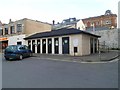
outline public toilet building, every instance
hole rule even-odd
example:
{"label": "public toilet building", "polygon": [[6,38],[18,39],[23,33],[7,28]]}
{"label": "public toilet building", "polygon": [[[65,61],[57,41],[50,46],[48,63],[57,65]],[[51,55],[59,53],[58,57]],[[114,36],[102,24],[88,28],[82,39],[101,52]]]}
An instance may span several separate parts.
{"label": "public toilet building", "polygon": [[101,37],[87,32],[83,31],[73,28],[61,28],[63,29],[54,30],[46,32],[38,33],[35,34],[28,37],[24,38],[25,39],[27,43],[29,48],[34,52],[32,53],[48,54],[68,54],[73,56],[75,55],[77,56],[88,55],[92,53],[96,53],[98,51],[98,47],[99,43],[98,42],[98,38]]}

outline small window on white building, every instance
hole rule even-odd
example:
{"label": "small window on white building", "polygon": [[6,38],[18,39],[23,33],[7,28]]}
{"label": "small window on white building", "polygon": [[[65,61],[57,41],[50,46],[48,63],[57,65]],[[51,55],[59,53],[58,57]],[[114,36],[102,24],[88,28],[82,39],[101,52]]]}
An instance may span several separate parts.
{"label": "small window on white building", "polygon": [[111,22],[112,21],[108,20],[107,19],[106,24],[111,24]]}

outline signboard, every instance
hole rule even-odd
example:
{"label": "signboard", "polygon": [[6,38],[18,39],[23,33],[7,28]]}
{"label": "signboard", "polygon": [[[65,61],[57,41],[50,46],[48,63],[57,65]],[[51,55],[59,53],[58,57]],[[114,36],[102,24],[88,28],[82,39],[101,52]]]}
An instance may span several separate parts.
{"label": "signboard", "polygon": [[8,38],[0,38],[0,41],[4,41],[8,40]]}
{"label": "signboard", "polygon": [[73,39],[73,46],[76,47],[78,46],[78,39]]}

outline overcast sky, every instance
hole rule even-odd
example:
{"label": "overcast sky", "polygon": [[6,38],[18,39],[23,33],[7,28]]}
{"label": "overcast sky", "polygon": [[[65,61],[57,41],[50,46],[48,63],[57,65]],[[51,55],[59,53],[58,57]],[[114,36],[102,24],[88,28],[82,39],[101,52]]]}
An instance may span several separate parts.
{"label": "overcast sky", "polygon": [[8,23],[10,18],[14,21],[25,18],[34,19],[32,20],[37,20],[50,23],[54,20],[55,20],[57,24],[57,22],[62,22],[63,18],[64,19],[75,17],[79,19],[81,19],[96,16],[103,15],[107,9],[111,10],[113,13],[118,14],[118,1],[120,1],[120,0],[0,0],[0,20],[4,23]]}

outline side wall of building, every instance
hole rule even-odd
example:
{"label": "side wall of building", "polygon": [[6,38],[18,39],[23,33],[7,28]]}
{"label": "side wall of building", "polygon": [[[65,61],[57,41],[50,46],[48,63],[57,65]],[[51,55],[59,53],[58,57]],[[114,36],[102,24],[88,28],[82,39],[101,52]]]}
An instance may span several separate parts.
{"label": "side wall of building", "polygon": [[86,55],[90,54],[90,36],[86,35],[82,35],[82,55]]}
{"label": "side wall of building", "polygon": [[41,32],[51,31],[52,26],[49,24],[37,21],[27,19],[25,22],[25,29],[24,33],[28,34],[26,35],[31,35],[36,33]]}
{"label": "side wall of building", "polygon": [[[72,55],[81,56],[82,54],[82,35],[71,35],[70,38],[70,55],[71,55],[74,56]],[[74,47],[77,47],[77,52],[74,53]]]}
{"label": "side wall of building", "polygon": [[109,30],[94,31],[95,32],[91,31],[91,33],[94,33],[101,36],[101,38],[99,38],[99,41],[101,45],[104,45],[109,47],[110,48],[118,48],[119,37],[120,35],[119,36],[120,33],[117,32],[120,32],[120,30],[118,29],[111,29]]}

